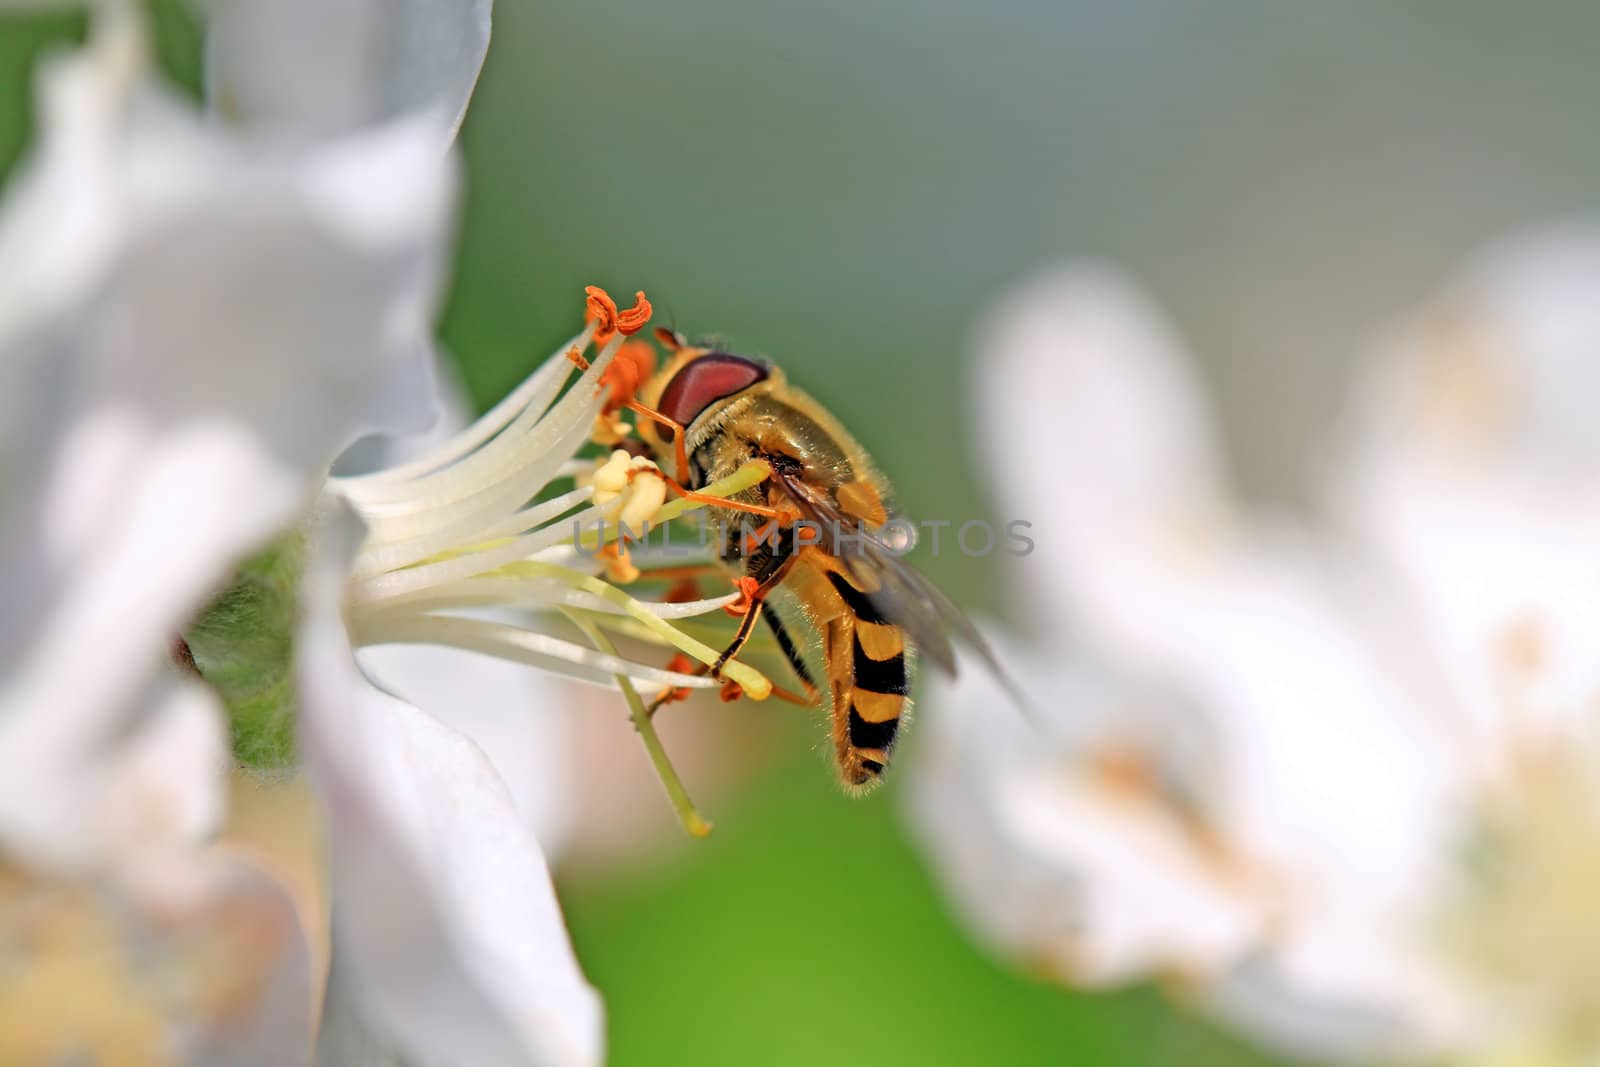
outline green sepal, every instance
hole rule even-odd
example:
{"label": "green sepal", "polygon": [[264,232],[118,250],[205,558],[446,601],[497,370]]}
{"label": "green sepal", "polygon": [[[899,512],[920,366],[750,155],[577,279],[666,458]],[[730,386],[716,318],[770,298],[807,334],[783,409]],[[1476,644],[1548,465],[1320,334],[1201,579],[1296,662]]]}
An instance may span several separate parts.
{"label": "green sepal", "polygon": [[305,535],[295,530],[239,566],[231,585],[206,609],[185,635],[201,677],[217,691],[229,714],[235,758],[248,767],[268,770],[295,764],[296,691],[294,673],[294,636],[299,617],[298,594],[305,558]]}

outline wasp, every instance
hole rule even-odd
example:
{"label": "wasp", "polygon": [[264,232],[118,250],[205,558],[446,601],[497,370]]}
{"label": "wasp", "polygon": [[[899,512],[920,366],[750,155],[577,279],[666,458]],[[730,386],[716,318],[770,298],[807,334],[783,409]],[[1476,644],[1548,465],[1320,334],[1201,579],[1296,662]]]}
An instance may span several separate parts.
{"label": "wasp", "polygon": [[[707,509],[707,521],[720,564],[740,588],[743,611],[736,636],[709,670],[714,675],[746,645],[759,619],[765,623],[804,688],[803,704],[821,705],[822,691],[794,636],[797,630],[818,636],[830,703],[832,744],[841,781],[848,791],[862,792],[878,784],[890,759],[908,709],[914,651],[952,675],[957,671],[951,636],[971,646],[1003,678],[982,636],[948,598],[902,559],[911,525],[895,515],[890,486],[866,451],[836,418],[768,361],[692,344],[671,330],[656,330],[656,337],[672,356],[642,387],[634,404],[641,444],[690,494],[758,459],[771,469],[766,480]],[[652,713],[674,695],[667,692],[650,707]]]}

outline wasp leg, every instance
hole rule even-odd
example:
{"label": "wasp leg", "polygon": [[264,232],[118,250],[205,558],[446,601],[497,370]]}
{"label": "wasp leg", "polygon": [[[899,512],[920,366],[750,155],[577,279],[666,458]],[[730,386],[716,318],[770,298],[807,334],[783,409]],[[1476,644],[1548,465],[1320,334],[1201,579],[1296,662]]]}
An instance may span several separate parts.
{"label": "wasp leg", "polygon": [[[771,690],[771,696],[785,702],[804,707],[819,707],[821,702],[821,692],[811,681],[801,678],[803,692],[797,693],[774,683]],[[646,716],[652,719],[659,709],[665,705],[687,698],[687,690],[679,689],[666,689],[656,696],[646,708]],[[710,673],[709,665],[701,664],[687,672],[697,677]]]}
{"label": "wasp leg", "polygon": [[764,604],[764,589],[758,588],[749,597],[749,603],[741,619],[739,627],[732,641],[719,655],[710,668],[710,673],[715,677],[721,678],[721,670],[726,663],[737,655],[752,635],[755,624],[762,612]]}
{"label": "wasp leg", "polygon": [[[761,614],[765,599],[786,576],[799,556],[792,555],[785,558],[758,583],[749,577],[741,578],[737,584],[746,601],[740,624],[734,638],[718,657],[710,669],[713,677],[720,677],[721,668],[740,651],[751,635],[756,621]],[[735,603],[724,610],[737,611],[739,606]]]}
{"label": "wasp leg", "polygon": [[766,611],[762,617],[774,635],[783,654],[804,690],[803,696],[774,685],[772,695],[788,702],[810,707],[821,706],[821,693],[791,636],[782,622],[774,612]]}
{"label": "wasp leg", "polygon": [[[723,666],[736,656],[752,635],[756,620],[762,616],[765,597],[782,581],[797,556],[785,559],[759,586],[750,579],[742,579],[740,587],[747,599],[738,629],[733,639],[711,665],[699,664],[690,673],[697,676],[708,674],[720,679]],[[774,687],[773,694],[790,702],[806,705],[816,705],[819,694],[788,636],[785,632],[779,640],[786,656],[799,675],[808,695],[802,696]],[[680,689],[666,689],[646,707],[646,715],[651,718],[665,704],[686,696]],[[724,699],[735,699],[738,694],[735,686],[732,692],[725,690]],[[769,615],[769,625],[777,622]]]}
{"label": "wasp leg", "polygon": [[[759,515],[771,521],[781,523],[794,517],[769,506],[752,504],[709,495],[692,490],[661,472],[660,476],[667,486],[684,498],[704,505]],[[651,470],[650,474],[654,476],[656,472]]]}
{"label": "wasp leg", "polygon": [[712,666],[710,673],[720,679],[722,667],[740,651],[752,634],[755,623],[762,612],[766,596],[781,582],[799,557],[792,555],[787,557],[757,585],[747,578],[740,580],[740,588],[747,598],[745,610],[734,639],[722,652]]}
{"label": "wasp leg", "polygon": [[685,486],[681,480],[688,476],[688,462],[686,448],[686,429],[683,425],[635,400],[628,400],[624,406],[638,415],[656,422],[672,432],[677,478],[662,476],[668,486],[686,499],[707,505],[760,515],[772,520],[787,518],[776,509],[760,505],[754,505],[701,494]]}
{"label": "wasp leg", "polygon": [[[686,699],[690,690],[683,688],[675,688],[669,687],[660,692],[645,708],[646,718],[652,719],[658,710],[666,704]],[[709,666],[701,663],[683,672],[696,677],[704,676],[710,670]],[[674,658],[668,669],[675,670],[681,661],[688,658],[680,655]]]}
{"label": "wasp leg", "polygon": [[677,477],[681,479],[688,477],[688,464],[686,446],[686,428],[676,421],[631,398],[623,405],[629,410],[642,417],[652,420],[670,431],[673,435],[674,453]]}

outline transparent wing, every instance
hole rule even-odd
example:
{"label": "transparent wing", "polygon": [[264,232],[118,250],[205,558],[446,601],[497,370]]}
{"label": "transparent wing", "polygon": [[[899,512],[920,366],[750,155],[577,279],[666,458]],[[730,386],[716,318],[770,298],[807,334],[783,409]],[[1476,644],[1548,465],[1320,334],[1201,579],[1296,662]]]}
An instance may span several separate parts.
{"label": "transparent wing", "polygon": [[[1022,702],[1016,687],[1002,668],[986,640],[956,604],[858,520],[842,513],[823,491],[793,475],[774,470],[774,474],[807,519],[821,526],[825,545],[833,549],[876,609],[886,618],[906,631],[913,643],[951,677],[957,673],[951,634],[975,651],[1021,706]],[[833,536],[835,531],[847,534],[843,537]]]}

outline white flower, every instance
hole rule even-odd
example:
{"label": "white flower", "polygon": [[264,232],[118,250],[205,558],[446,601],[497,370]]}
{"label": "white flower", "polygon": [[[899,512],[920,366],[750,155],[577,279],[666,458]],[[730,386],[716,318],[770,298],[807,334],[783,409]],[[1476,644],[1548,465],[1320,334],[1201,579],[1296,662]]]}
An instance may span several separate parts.
{"label": "white flower", "polygon": [[[599,381],[624,340],[616,333],[572,383],[598,327],[592,324],[482,418],[405,462],[330,479],[311,533],[317,545],[312,604],[300,639],[301,747],[327,804],[334,888],[334,964],[323,1059],[345,1063],[353,1051],[397,1042],[424,1061],[589,1063],[600,1055],[601,1007],[578,973],[549,888],[548,872],[521,825],[540,805],[513,797],[494,771],[528,759],[529,730],[554,692],[530,673],[507,673],[505,661],[532,665],[615,690],[619,676],[641,686],[712,686],[715,680],[650,666],[558,635],[534,609],[616,628],[628,623],[709,663],[718,651],[677,632],[666,620],[717,610],[733,595],[674,605],[638,601],[595,576],[606,565],[598,544],[582,548],[598,517],[615,503],[637,508],[635,527],[663,513],[664,484],[652,465],[635,466],[604,506],[593,502],[607,482],[593,477],[533,504],[554,482],[574,482],[594,465],[571,458],[587,439],[608,394]],[[424,714],[386,691],[433,699]],[[735,665],[754,689],[766,683],[760,675]],[[549,773],[554,752],[538,758],[537,773]],[[444,727],[444,721],[462,728],[479,746]],[[418,669],[418,655],[435,658],[433,669]]]}
{"label": "white flower", "polygon": [[202,0],[207,16],[206,56],[208,100],[223,117],[256,133],[296,139],[349,132],[407,114],[429,112],[440,122],[448,142],[462,121],[490,40],[492,0],[281,0],[276,4],[251,0]]}
{"label": "white flower", "polygon": [[[202,726],[179,730],[174,715],[213,723],[206,774],[155,774],[151,788],[187,791],[220,772],[220,734],[198,688],[165,669],[172,640],[241,554],[258,545],[303,509],[318,472],[352,432],[420,423],[426,409],[371,387],[420,362],[420,328],[430,311],[452,178],[431,121],[403,121],[313,153],[282,156],[221,136],[146,77],[139,23],[131,9],[111,6],[99,20],[89,50],[45,67],[40,84],[40,147],[8,190],[0,238],[0,349],[4,350],[6,660],[1,837],[57,868],[95,865],[137,837],[104,821],[141,807],[94,796],[119,744],[164,723],[169,737],[196,737]],[[215,798],[173,796],[142,807],[167,812],[190,834],[204,831],[221,808]],[[396,211],[385,221],[363,216],[362,181],[384,173]]]}
{"label": "white flower", "polygon": [[[997,640],[1015,659],[1044,721],[1027,724],[980,675],[930,694],[911,811],[965,911],[996,946],[1087,986],[1181,976],[1213,1010],[1260,1038],[1314,1056],[1410,1055],[1465,1047],[1500,1050],[1565,1032],[1576,1008],[1590,1003],[1582,982],[1546,978],[1537,997],[1507,998],[1492,961],[1539,959],[1505,901],[1466,860],[1488,820],[1515,855],[1546,856],[1559,833],[1526,814],[1541,775],[1565,779],[1585,768],[1600,667],[1600,452],[1591,405],[1600,391],[1600,234],[1579,230],[1535,236],[1489,255],[1375,349],[1316,488],[1327,512],[1320,524],[1242,507],[1232,494],[1201,394],[1170,327],[1115,273],[1085,265],[1041,277],[1003,303],[981,335],[980,407],[1001,507],[1032,522],[1038,552],[1018,563],[1030,592],[1028,633]],[[1547,942],[1600,945],[1600,924],[1579,920]],[[1567,850],[1565,868],[1594,887],[1600,863]],[[1495,930],[1494,951],[1476,951],[1463,929]],[[1575,804],[1575,826],[1596,819]]]}
{"label": "white flower", "polygon": [[[355,547],[329,544],[308,585],[309,611],[301,632],[302,744],[325,807],[332,867],[334,964],[319,1059],[332,1065],[356,1061],[355,1050],[399,1048],[409,1063],[587,1064],[599,1060],[602,1021],[599,1001],[577,970],[542,856],[515,801],[481,747],[417,707],[377,690],[359,671],[350,650],[341,612],[345,555]],[[356,532],[356,525],[329,521],[324,538]]]}
{"label": "white flower", "polygon": [[[596,616],[602,621],[626,618],[645,635],[710,664],[718,652],[673,629],[666,621],[714,611],[734,600],[734,594],[686,603],[650,603],[634,599],[595,577],[618,550],[618,522],[635,532],[699,506],[682,500],[665,507],[666,485],[654,464],[619,451],[598,465],[573,458],[590,434],[609,391],[601,380],[624,339],[620,332],[609,338],[591,364],[584,356],[597,332],[594,324],[552,356],[509,396],[471,426],[408,463],[363,475],[334,478],[327,497],[346,501],[367,530],[345,592],[354,644],[431,643],[543,666],[576,679],[615,689],[619,675],[640,686],[716,687],[720,680],[654,668],[520,623],[461,612],[486,608],[540,608]],[[763,696],[771,686],[758,674],[735,662],[727,675]],[[563,481],[573,483],[564,491],[530,503]],[[584,369],[567,389],[577,359]],[[710,486],[707,495],[734,491],[729,487]]]}
{"label": "white flower", "polygon": [[[0,224],[0,581],[8,606],[0,626],[0,854],[51,895],[70,891],[57,874],[109,885],[130,904],[112,910],[109,939],[127,922],[160,935],[130,975],[129,1003],[173,986],[151,981],[212,939],[235,984],[198,977],[187,993],[150,999],[154,1053],[207,1062],[292,1062],[305,1059],[314,1024],[312,940],[317,922],[247,856],[205,845],[223,815],[227,728],[212,693],[171,666],[171,641],[225,582],[234,563],[295,522],[312,502],[336,453],[362,432],[417,430],[433,411],[428,356],[455,186],[449,144],[487,45],[488,4],[313,4],[218,4],[208,75],[242,134],[216,126],[150,78],[136,6],[106,2],[96,10],[89,49],[44,68],[38,148],[8,189]],[[600,1010],[571,953],[531,823],[539,818],[537,789],[509,790],[475,743],[419,709],[378,691],[357,672],[344,629],[339,509],[328,504],[300,642],[303,749],[328,821],[333,888],[333,969],[320,1045],[330,1063],[393,1054],[408,1062],[581,1063],[600,1058]],[[436,696],[442,680],[394,669],[395,684]],[[506,687],[487,681],[448,690],[456,698]]]}

